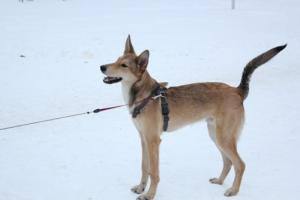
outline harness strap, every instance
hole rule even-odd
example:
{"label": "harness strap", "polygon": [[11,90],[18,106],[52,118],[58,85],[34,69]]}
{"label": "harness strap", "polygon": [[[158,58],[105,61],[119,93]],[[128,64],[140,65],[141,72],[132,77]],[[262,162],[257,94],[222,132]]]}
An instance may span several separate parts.
{"label": "harness strap", "polygon": [[162,96],[161,97],[161,107],[163,118],[163,130],[166,131],[168,127],[169,115],[169,108],[168,104],[166,90],[168,89],[164,88],[160,88],[160,92]]}
{"label": "harness strap", "polygon": [[148,102],[151,98],[151,96],[150,96],[146,98],[139,104],[139,105],[135,107],[132,113],[132,117],[135,118],[136,118],[138,114],[140,114],[142,109],[146,106]]}
{"label": "harness strap", "polygon": [[150,96],[144,99],[139,105],[135,107],[132,113],[132,117],[134,118],[138,117],[136,116],[141,113],[141,112],[151,99],[154,100],[158,98],[162,99],[161,100],[161,110],[163,117],[163,131],[166,131],[168,127],[169,115],[169,110],[167,98],[167,88],[161,86],[160,84],[156,83],[156,85],[155,89],[151,92]]}
{"label": "harness strap", "polygon": [[136,116],[141,113],[142,109],[146,106],[149,101],[150,100],[154,98],[156,96],[157,92],[157,91],[160,87],[160,86],[157,82],[156,85],[154,89],[153,89],[151,93],[147,98],[143,99],[141,103],[137,106],[134,109],[132,113],[132,117],[134,118],[138,117]]}

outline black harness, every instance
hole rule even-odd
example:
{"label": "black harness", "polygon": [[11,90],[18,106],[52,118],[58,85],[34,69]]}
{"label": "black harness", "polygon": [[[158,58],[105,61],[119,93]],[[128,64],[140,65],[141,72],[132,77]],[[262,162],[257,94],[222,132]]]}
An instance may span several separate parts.
{"label": "black harness", "polygon": [[167,88],[164,87],[157,83],[156,82],[156,86],[154,89],[151,93],[149,97],[145,98],[139,105],[135,107],[132,113],[132,117],[134,118],[138,117],[136,116],[141,113],[141,112],[147,104],[151,99],[154,100],[157,98],[160,98],[161,102],[161,110],[163,117],[163,131],[166,131],[168,127],[169,115],[169,110],[167,98]]}

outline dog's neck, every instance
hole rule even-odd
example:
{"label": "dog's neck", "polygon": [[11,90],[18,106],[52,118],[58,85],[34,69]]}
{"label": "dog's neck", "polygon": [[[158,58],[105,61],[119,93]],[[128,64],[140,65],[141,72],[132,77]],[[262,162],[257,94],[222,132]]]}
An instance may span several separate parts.
{"label": "dog's neck", "polygon": [[138,80],[134,82],[122,81],[122,89],[124,100],[128,105],[129,103],[129,108],[131,108],[135,103],[136,102],[141,100],[149,96],[156,82],[150,75],[147,71],[145,71],[139,80]]}

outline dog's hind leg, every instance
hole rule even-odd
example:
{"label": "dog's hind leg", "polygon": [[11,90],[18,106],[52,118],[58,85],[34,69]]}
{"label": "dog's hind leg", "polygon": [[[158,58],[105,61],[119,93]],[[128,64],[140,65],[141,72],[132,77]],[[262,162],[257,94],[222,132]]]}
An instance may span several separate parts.
{"label": "dog's hind leg", "polygon": [[232,164],[232,163],[228,157],[227,159],[227,157],[220,149],[221,156],[222,154],[223,164],[223,168],[221,173],[219,177],[220,178],[213,178],[209,179],[210,182],[214,184],[217,184],[222,185],[225,179],[230,171]]}
{"label": "dog's hind leg", "polygon": [[235,176],[234,181],[232,187],[227,190],[224,194],[226,196],[232,196],[236,195],[239,191],[240,186],[243,174],[245,169],[245,165],[238,153],[236,148],[236,144],[232,143],[230,144],[224,145],[223,144],[222,149],[225,153],[227,157],[229,157],[234,167],[235,172]]}
{"label": "dog's hind leg", "polygon": [[239,191],[240,186],[242,178],[245,168],[245,164],[240,157],[237,151],[237,141],[239,133],[240,130],[243,122],[243,112],[239,112],[241,113],[230,114],[234,115],[221,120],[220,124],[217,120],[216,135],[216,142],[219,147],[226,157],[230,159],[231,162],[234,167],[235,172],[235,176],[234,181],[232,187],[227,190],[224,194],[226,196],[232,196],[236,195]]}
{"label": "dog's hind leg", "polygon": [[130,190],[135,193],[140,194],[144,191],[148,181],[149,175],[149,161],[147,149],[146,142],[142,134],[140,134],[141,139],[142,153],[142,175],[141,180],[139,185],[135,186]]}
{"label": "dog's hind leg", "polygon": [[210,182],[214,184],[218,184],[222,185],[225,179],[230,171],[232,164],[230,160],[223,152],[218,146],[216,142],[216,124],[214,119],[210,118],[208,119],[207,120],[207,125],[210,138],[211,138],[216,145],[220,152],[223,160],[223,168],[221,173],[219,177],[220,178],[213,178],[209,179]]}

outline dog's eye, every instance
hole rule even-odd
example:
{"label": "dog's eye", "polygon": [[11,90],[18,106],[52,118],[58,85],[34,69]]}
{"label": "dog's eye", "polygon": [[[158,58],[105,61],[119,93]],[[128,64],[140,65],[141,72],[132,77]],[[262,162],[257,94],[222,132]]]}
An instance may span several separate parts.
{"label": "dog's eye", "polygon": [[125,64],[120,65],[125,68],[129,67]]}

